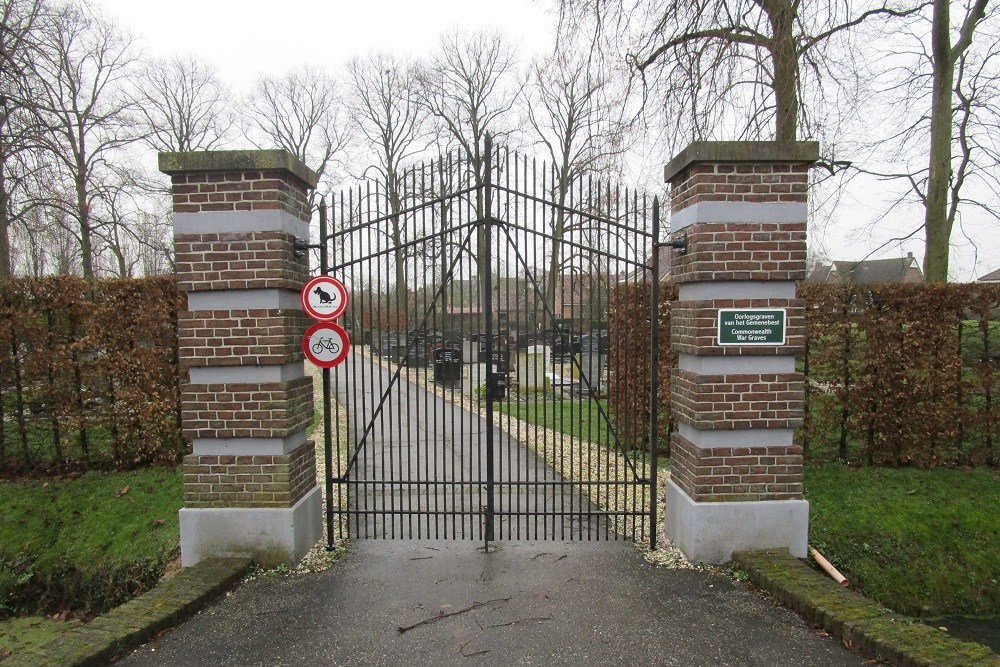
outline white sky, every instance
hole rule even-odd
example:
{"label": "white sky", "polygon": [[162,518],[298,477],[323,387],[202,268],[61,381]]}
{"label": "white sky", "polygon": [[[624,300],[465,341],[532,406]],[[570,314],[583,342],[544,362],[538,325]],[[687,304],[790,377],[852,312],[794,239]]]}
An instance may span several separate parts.
{"label": "white sky", "polygon": [[[334,72],[353,56],[377,49],[418,57],[425,56],[435,47],[440,33],[458,27],[471,30],[486,27],[499,29],[520,43],[522,59],[549,51],[553,45],[556,19],[549,0],[335,0],[331,2],[232,0],[172,0],[168,3],[152,3],[139,0],[97,0],[107,14],[133,33],[148,54],[157,56],[191,52],[218,66],[221,78],[242,93],[258,74],[284,71],[305,63],[320,64]],[[820,247],[833,259],[861,259],[892,237],[906,235],[920,223],[921,210],[902,211],[872,226],[871,222],[888,198],[883,188],[858,180],[846,195],[828,223],[811,227],[810,244]],[[977,212],[953,233],[952,278],[958,281],[971,280],[1000,266],[1000,223]],[[901,257],[911,250],[920,261],[923,254],[923,232],[908,241],[891,243],[871,257]]]}
{"label": "white sky", "polygon": [[330,1],[282,0],[263,2],[256,0],[172,0],[166,3],[150,3],[139,0],[97,0],[109,15],[138,38],[148,53],[158,56],[192,52],[217,65],[222,78],[239,90],[247,87],[257,74],[284,71],[305,63],[320,64],[333,71],[353,57],[375,49],[420,57],[433,50],[441,33],[457,27],[468,29],[497,28],[520,43],[523,58],[550,49],[556,18],[546,12],[547,4],[533,0],[510,0],[487,2],[480,0],[334,0]]}

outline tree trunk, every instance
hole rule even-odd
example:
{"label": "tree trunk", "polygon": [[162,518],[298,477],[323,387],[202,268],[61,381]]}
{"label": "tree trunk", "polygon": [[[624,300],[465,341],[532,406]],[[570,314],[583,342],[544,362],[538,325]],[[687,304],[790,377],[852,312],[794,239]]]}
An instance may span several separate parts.
{"label": "tree trunk", "polygon": [[924,267],[925,279],[930,282],[946,282],[948,278],[949,246],[952,225],[947,215],[948,191],[951,171],[952,127],[952,94],[954,71],[950,40],[949,0],[934,0],[932,42],[933,77],[929,169],[925,209],[925,248]]}
{"label": "tree trunk", "polygon": [[89,211],[89,204],[87,200],[85,166],[79,165],[76,179],[77,213],[80,233],[81,259],[83,277],[89,279],[93,278],[92,249],[92,244]]}
{"label": "tree trunk", "polygon": [[562,240],[565,233],[565,214],[564,208],[568,186],[568,177],[561,176],[558,199],[559,207],[556,214],[556,220],[553,232],[553,246],[548,273],[546,277],[546,291],[545,295],[546,301],[552,311],[554,317],[562,318],[562,313],[557,309],[556,298],[556,293],[562,261]]}
{"label": "tree trunk", "polygon": [[6,188],[6,182],[2,174],[3,166],[0,162],[0,278],[9,278],[12,273],[11,251],[10,236],[9,231],[10,227],[9,198]]}
{"label": "tree trunk", "polygon": [[773,87],[775,98],[775,141],[795,141],[797,137],[797,117],[799,103],[797,93],[798,57],[794,32],[795,9],[785,0],[771,4],[767,2],[764,6],[771,24],[772,34],[770,49],[774,74]]}
{"label": "tree trunk", "polygon": [[391,217],[391,238],[393,245],[393,257],[395,265],[396,318],[398,324],[402,315],[403,327],[408,327],[408,290],[406,278],[406,253],[403,247],[403,232],[399,215],[401,208],[401,202],[399,194],[399,183],[394,172],[390,172],[387,181],[387,188]]}

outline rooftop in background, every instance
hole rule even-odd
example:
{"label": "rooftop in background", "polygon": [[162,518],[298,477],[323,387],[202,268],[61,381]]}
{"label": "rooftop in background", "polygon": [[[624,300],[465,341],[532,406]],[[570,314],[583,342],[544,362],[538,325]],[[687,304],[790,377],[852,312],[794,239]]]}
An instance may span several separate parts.
{"label": "rooftop in background", "polygon": [[1000,282],[1000,269],[997,269],[984,275],[978,278],[978,282]]}
{"label": "rooftop in background", "polygon": [[858,284],[901,283],[914,283],[925,282],[919,264],[911,252],[906,257],[859,261],[834,261],[830,264],[819,264],[808,276],[805,282],[816,283],[843,283],[848,282]]}

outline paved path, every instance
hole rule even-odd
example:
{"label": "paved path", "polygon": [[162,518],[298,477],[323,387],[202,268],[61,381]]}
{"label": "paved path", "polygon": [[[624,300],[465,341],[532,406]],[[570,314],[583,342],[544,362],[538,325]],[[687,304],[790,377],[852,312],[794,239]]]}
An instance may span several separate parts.
{"label": "paved path", "polygon": [[[334,391],[347,409],[350,433],[356,438],[369,431],[351,475],[360,483],[351,485],[352,507],[359,513],[351,523],[352,536],[481,539],[486,492],[486,420],[401,377],[390,388],[382,411],[377,409],[394,373],[360,353],[354,353],[334,376]],[[499,539],[556,539],[609,537],[605,522],[583,514],[594,510],[580,487],[563,486],[563,480],[532,451],[500,429],[494,428],[494,466],[496,523],[494,532]]]}
{"label": "paved path", "polygon": [[[502,541],[488,554],[474,541],[359,539],[352,543],[344,559],[323,573],[264,577],[249,581],[178,628],[144,646],[122,662],[128,666],[203,665],[215,667],[230,665],[596,665],[637,664],[701,666],[861,665],[865,663],[829,637],[817,635],[793,613],[720,575],[654,567],[627,541],[572,542]],[[426,481],[446,472],[475,480],[482,462],[458,445],[471,434],[482,434],[484,425],[479,418],[411,385],[402,385],[396,405],[434,409],[438,417],[401,421],[398,406],[380,422],[373,450],[387,452],[381,460],[374,452],[362,467],[371,477],[392,459],[396,472],[419,472]],[[378,489],[360,504],[378,508],[384,499],[398,507],[454,500],[454,490],[416,493],[397,485]],[[500,438],[506,469],[516,460],[538,480],[555,480],[553,472],[511,440]],[[417,443],[437,443],[438,461],[416,463]],[[371,395],[351,407],[348,418],[365,421],[372,411]],[[376,366],[367,386],[379,395],[388,375]],[[402,530],[404,526],[369,522],[369,534]],[[451,430],[456,423],[466,434],[460,439]],[[349,376],[341,376],[340,391],[345,393]]]}
{"label": "paved path", "polygon": [[623,542],[502,542],[495,553],[484,554],[469,542],[364,540],[353,543],[344,559],[327,572],[294,576],[272,576],[247,583],[176,630],[148,644],[123,662],[127,665],[402,665],[483,664],[592,665],[637,664],[698,666],[865,665],[831,638],[817,635],[794,614],[722,576],[650,566],[633,547]]}

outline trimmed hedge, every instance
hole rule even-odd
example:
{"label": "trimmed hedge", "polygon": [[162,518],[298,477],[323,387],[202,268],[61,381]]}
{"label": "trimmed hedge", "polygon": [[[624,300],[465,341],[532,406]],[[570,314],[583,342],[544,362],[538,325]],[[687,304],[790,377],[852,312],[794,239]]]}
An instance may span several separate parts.
{"label": "trimmed hedge", "polygon": [[179,428],[177,314],[183,302],[173,277],[93,281],[61,276],[41,279],[15,279],[0,283],[0,475],[12,476],[35,472],[57,473],[83,469],[129,469],[160,461],[176,461],[185,449]]}
{"label": "trimmed hedge", "polygon": [[828,458],[879,465],[932,467],[938,465],[997,465],[1000,461],[1000,406],[997,399],[1000,376],[1000,287],[976,284],[816,285],[802,284],[799,293],[807,302],[807,352],[803,360],[809,388],[803,444]]}
{"label": "trimmed hedge", "polygon": [[[806,350],[800,367],[807,379],[805,426],[799,438],[811,458],[877,465],[933,467],[939,465],[1000,465],[1000,286],[976,284],[960,285],[912,284],[880,285],[850,285],[800,284],[798,293],[806,302]],[[649,358],[638,351],[649,348],[649,284],[619,285],[613,292],[609,320],[611,368],[608,405],[620,432],[641,443],[648,422]],[[669,303],[660,304],[660,420],[662,433],[669,433],[669,371],[677,359],[670,350]],[[676,298],[676,287],[665,282],[660,289],[665,302]]]}
{"label": "trimmed hedge", "polygon": [[[617,286],[611,291],[609,309],[609,378],[608,399],[609,411],[615,420],[615,428],[621,446],[626,449],[648,449],[650,410],[650,313],[652,300],[649,283],[631,283]],[[672,283],[660,283],[659,325],[658,414],[658,452],[666,457],[670,454],[669,441],[674,426],[669,407],[671,383],[670,371],[676,364],[676,356],[670,345],[670,303],[677,299],[677,286]]]}

